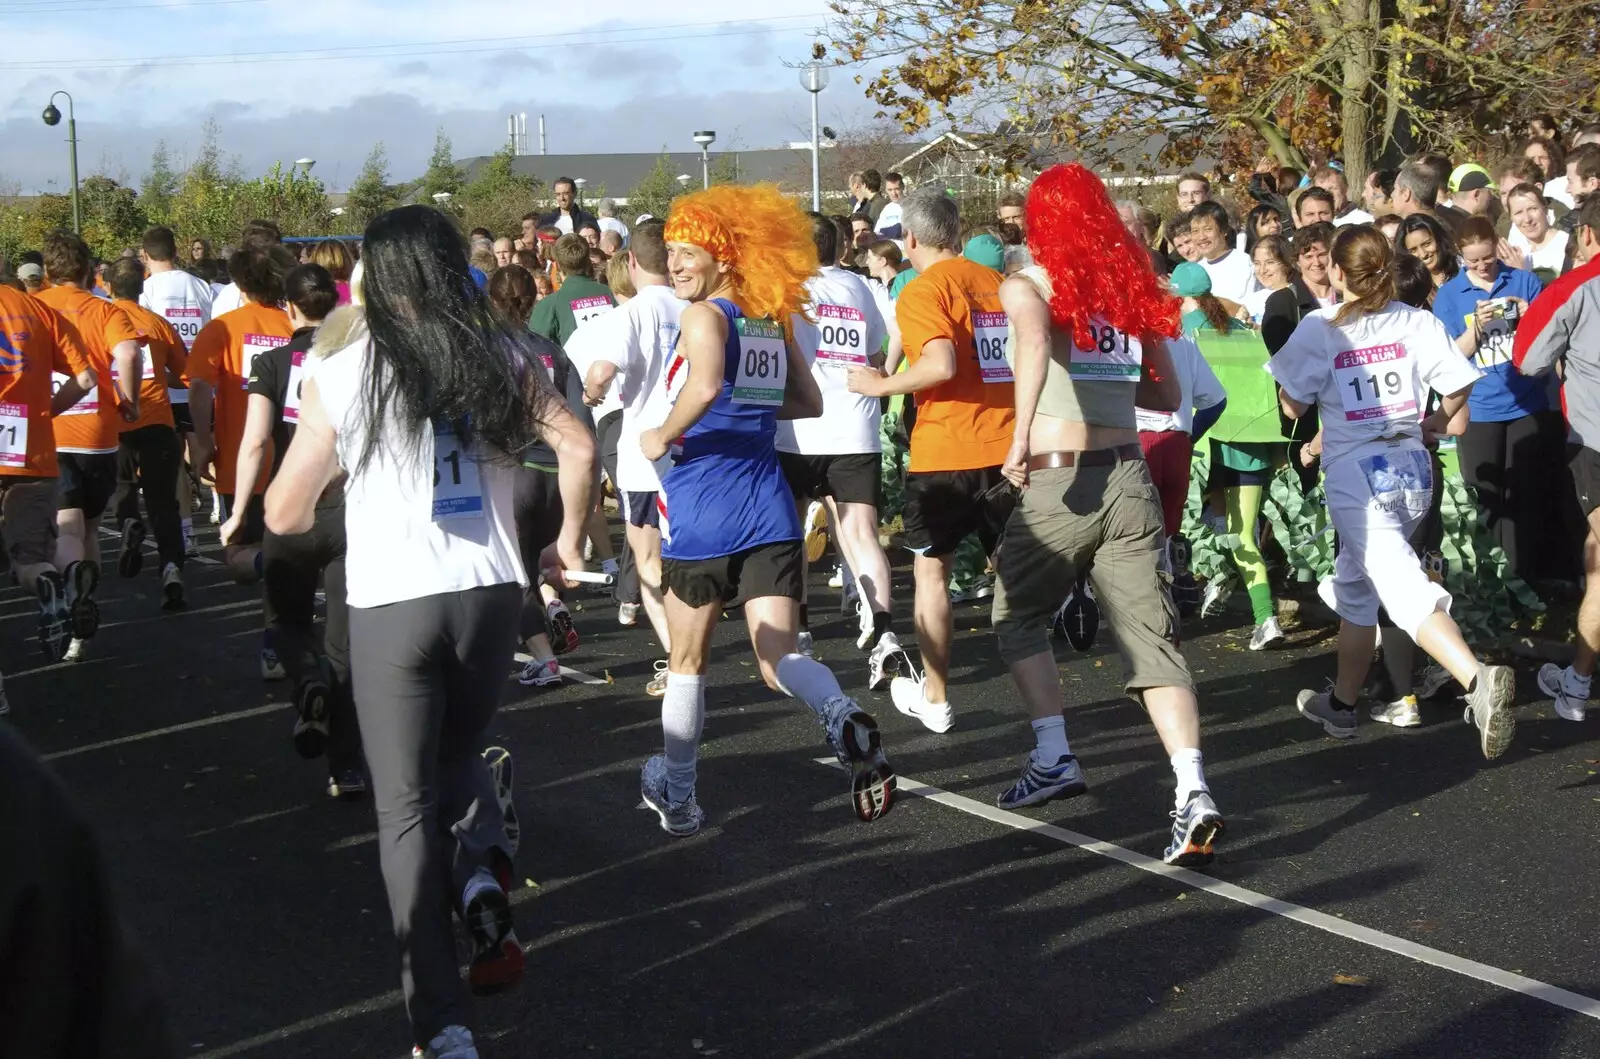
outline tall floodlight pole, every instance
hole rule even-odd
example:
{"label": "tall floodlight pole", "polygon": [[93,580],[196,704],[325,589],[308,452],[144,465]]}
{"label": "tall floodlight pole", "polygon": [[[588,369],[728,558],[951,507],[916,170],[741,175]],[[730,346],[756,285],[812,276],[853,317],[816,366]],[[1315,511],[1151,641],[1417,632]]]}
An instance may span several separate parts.
{"label": "tall floodlight pole", "polygon": [[74,104],[70,93],[63,90],[53,94],[42,115],[42,119],[47,126],[55,126],[60,122],[61,114],[55,103],[56,96],[66,96],[68,103],[68,131],[70,175],[72,184],[71,199],[74,232],[81,235],[81,218],[79,198],[79,186]]}
{"label": "tall floodlight pole", "polygon": [[830,74],[828,68],[816,62],[811,62],[801,69],[799,73],[801,86],[811,95],[812,134],[811,139],[812,167],[812,189],[813,211],[821,212],[819,114],[819,94],[828,85]]}
{"label": "tall floodlight pole", "polygon": [[709,148],[715,142],[716,134],[713,130],[696,131],[693,136],[694,142],[701,147],[702,158],[702,174],[703,188],[709,188]]}

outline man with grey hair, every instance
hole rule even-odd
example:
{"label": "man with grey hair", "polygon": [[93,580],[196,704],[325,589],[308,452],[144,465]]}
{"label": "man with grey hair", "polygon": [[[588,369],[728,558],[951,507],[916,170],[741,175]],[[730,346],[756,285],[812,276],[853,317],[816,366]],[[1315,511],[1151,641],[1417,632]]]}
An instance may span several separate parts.
{"label": "man with grey hair", "polygon": [[957,203],[938,189],[925,187],[901,199],[906,256],[920,275],[904,287],[894,305],[908,367],[894,376],[864,365],[850,369],[847,385],[852,392],[874,397],[917,393],[917,419],[912,431],[903,518],[906,546],[914,553],[915,619],[924,671],[922,678],[898,677],[889,686],[895,707],[936,733],[948,731],[955,721],[946,688],[953,627],[948,585],[958,544],[975,533],[987,553],[992,553],[1015,500],[1000,471],[1012,442],[1014,422],[1012,374],[1004,355],[1008,323],[1000,302],[1001,274],[960,255],[961,218]]}
{"label": "man with grey hair", "polygon": [[627,247],[629,243],[630,231],[628,226],[616,217],[616,203],[613,198],[607,197],[600,200],[597,206],[599,228],[603,236],[607,232],[614,232],[620,239],[622,247]]}

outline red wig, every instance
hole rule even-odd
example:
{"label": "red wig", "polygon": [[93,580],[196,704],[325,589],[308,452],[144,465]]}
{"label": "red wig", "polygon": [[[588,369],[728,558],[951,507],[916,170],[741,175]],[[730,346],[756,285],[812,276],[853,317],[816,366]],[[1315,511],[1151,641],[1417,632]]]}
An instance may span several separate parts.
{"label": "red wig", "polygon": [[1148,251],[1125,229],[1099,177],[1077,163],[1053,166],[1038,177],[1029,191],[1026,206],[1028,245],[1036,264],[1043,269],[1051,284],[1050,309],[1056,327],[1070,329],[1078,348],[1092,348],[1089,319],[1098,318],[1135,337],[1178,336],[1181,304],[1155,272]]}

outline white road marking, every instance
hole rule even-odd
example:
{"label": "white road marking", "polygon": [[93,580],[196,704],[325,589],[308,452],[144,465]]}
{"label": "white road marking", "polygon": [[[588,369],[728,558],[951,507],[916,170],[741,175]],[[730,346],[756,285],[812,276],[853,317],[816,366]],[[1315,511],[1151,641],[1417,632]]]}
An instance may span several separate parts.
{"label": "white road marking", "polygon": [[292,708],[292,704],[283,702],[268,704],[250,709],[223,714],[86,745],[43,755],[44,761],[55,761],[91,752],[158,738],[163,736],[255,717]]}
{"label": "white road marking", "polygon": [[[1451,954],[1186,869],[1168,865],[1156,858],[938,788],[900,774],[897,778],[897,793],[911,794],[1006,827],[1042,836],[1249,907],[1278,916],[1366,945],[1506,989],[1596,1019],[1600,1019],[1600,1001],[1526,976]],[[835,757],[813,759],[820,764],[839,769]]]}
{"label": "white road marking", "polygon": [[302,811],[311,808],[310,803],[306,803],[284,809],[267,812],[244,817],[226,824],[193,832],[184,837],[191,839],[205,836]]}
{"label": "white road marking", "polygon": [[[187,557],[186,562],[198,563],[204,565],[223,565],[221,560],[214,559],[201,555]],[[121,536],[119,532],[102,525],[100,529],[100,537],[115,541],[120,544]],[[147,536],[142,549],[146,554],[159,555],[158,547],[151,536]]]}
{"label": "white road marking", "polygon": [[[607,685],[613,682],[601,678],[597,678],[578,670],[564,666],[560,666],[560,671],[564,679],[588,685]],[[523,652],[516,652],[513,657],[517,663],[524,664],[533,661],[533,657]]]}

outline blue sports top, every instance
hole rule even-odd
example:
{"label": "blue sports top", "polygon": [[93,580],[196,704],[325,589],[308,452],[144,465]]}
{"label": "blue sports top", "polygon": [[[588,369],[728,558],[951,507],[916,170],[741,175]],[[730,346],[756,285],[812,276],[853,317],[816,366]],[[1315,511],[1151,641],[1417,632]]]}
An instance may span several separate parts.
{"label": "blue sports top", "polygon": [[[764,321],[748,321],[739,307],[724,299],[711,300],[730,322],[721,390],[704,416],[674,443],[673,465],[663,477],[659,501],[664,558],[698,560],[725,557],[765,544],[798,540],[803,536],[793,498],[779,464],[775,443],[778,405],[782,403],[787,368],[781,331]],[[689,365],[675,344],[663,381],[673,401],[688,377]]]}

